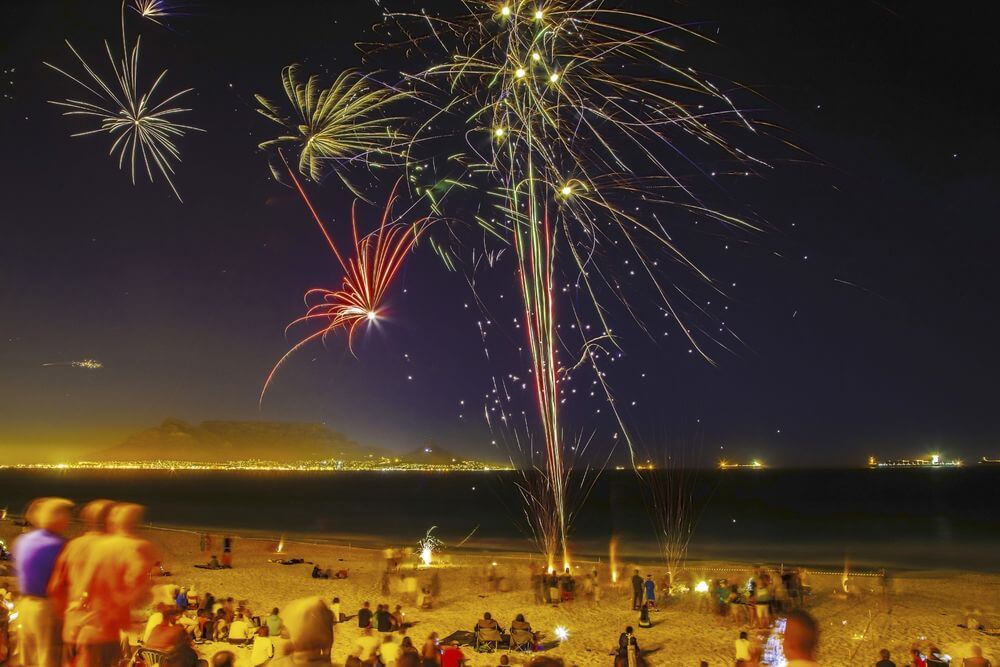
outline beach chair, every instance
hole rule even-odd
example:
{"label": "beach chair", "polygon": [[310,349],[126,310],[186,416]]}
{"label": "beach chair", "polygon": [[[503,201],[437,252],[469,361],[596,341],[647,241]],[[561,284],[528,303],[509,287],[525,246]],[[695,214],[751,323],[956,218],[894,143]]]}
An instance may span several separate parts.
{"label": "beach chair", "polygon": [[477,651],[483,648],[491,650],[496,650],[499,646],[502,640],[502,636],[497,628],[478,628],[476,632],[476,642],[475,647]]}
{"label": "beach chair", "polygon": [[534,634],[530,630],[524,629],[512,629],[509,641],[509,651],[530,652],[534,650]]}
{"label": "beach chair", "polygon": [[133,667],[138,664],[145,665],[145,667],[158,667],[167,656],[165,652],[142,647],[138,647],[133,654],[128,663],[129,667]]}

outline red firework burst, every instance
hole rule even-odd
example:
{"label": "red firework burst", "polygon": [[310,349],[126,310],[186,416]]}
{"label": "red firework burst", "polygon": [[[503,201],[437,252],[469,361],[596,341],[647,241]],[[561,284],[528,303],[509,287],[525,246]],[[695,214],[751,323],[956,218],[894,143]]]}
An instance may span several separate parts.
{"label": "red firework burst", "polygon": [[300,184],[295,182],[344,272],[340,289],[311,288],[305,294],[306,313],[286,326],[286,333],[301,324],[320,325],[289,349],[273,367],[264,384],[260,397],[261,402],[274,376],[287,359],[304,346],[317,339],[326,342],[326,337],[340,329],[346,330],[348,348],[353,352],[353,338],[359,327],[367,323],[375,323],[381,315],[385,295],[399,271],[406,257],[428,222],[425,217],[410,224],[391,219],[398,183],[387,200],[378,228],[364,235],[359,233],[357,218],[357,201],[352,207],[352,229],[353,253],[345,259],[332,240]]}

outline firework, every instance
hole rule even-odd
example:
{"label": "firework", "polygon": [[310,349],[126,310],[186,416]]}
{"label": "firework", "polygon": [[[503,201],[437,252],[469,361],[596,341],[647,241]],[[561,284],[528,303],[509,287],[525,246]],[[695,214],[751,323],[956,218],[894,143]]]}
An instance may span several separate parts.
{"label": "firework", "polygon": [[175,106],[177,100],[194,89],[189,88],[170,94],[157,101],[157,90],[167,74],[164,69],[147,89],[143,89],[139,79],[140,37],[130,49],[125,38],[123,13],[122,58],[116,59],[108,42],[103,42],[114,79],[106,81],[87,62],[67,39],[66,44],[85,72],[77,76],[48,62],[44,64],[75,83],[86,92],[89,99],[49,100],[53,104],[65,109],[63,116],[82,117],[97,124],[95,128],[71,134],[76,137],[98,134],[108,135],[112,141],[108,154],[117,158],[119,169],[128,169],[134,186],[138,169],[144,166],[148,179],[152,182],[154,169],[162,175],[177,198],[181,198],[173,182],[174,162],[180,162],[180,152],[176,141],[188,131],[203,131],[196,127],[176,122],[173,118],[191,109]]}
{"label": "firework", "polygon": [[103,364],[101,361],[94,359],[83,359],[81,360],[77,360],[65,362],[51,362],[42,364],[43,367],[65,366],[90,370],[95,370],[103,368]]}
{"label": "firework", "polygon": [[418,547],[420,551],[420,559],[424,566],[432,565],[433,555],[438,552],[444,543],[432,534],[437,526],[432,526],[421,540],[418,541]]}
{"label": "firework", "polygon": [[[437,108],[413,134],[416,143],[444,135],[465,139],[465,156],[449,146],[447,164],[466,167],[450,181],[477,185],[495,204],[494,215],[450,215],[479,222],[485,239],[498,239],[513,250],[521,311],[516,324],[524,333],[544,457],[540,481],[523,490],[527,514],[542,537],[551,564],[555,542],[568,563],[567,536],[571,519],[567,465],[569,448],[561,412],[561,387],[573,370],[589,366],[636,464],[631,438],[599,362],[620,343],[608,320],[608,296],[619,299],[632,317],[636,315],[608,258],[625,254],[638,276],[648,282],[660,299],[659,307],[677,323],[693,350],[709,357],[673,301],[691,298],[657,269],[657,252],[700,282],[710,280],[680,248],[652,208],[664,206],[686,222],[709,220],[733,230],[755,230],[756,226],[704,204],[692,186],[692,178],[708,175],[686,150],[714,150],[719,164],[738,164],[747,176],[768,165],[729,143],[721,128],[741,128],[755,134],[756,128],[717,86],[673,59],[682,49],[666,37],[672,32],[700,39],[695,32],[659,19],[605,7],[600,1],[566,0],[544,7],[525,0],[502,3],[468,2],[465,17],[390,14],[406,37],[408,53],[428,53],[433,64],[407,77]],[[571,362],[560,360],[559,350],[568,344],[557,332],[559,317],[569,317],[583,338]],[[581,298],[572,297],[560,308],[556,278],[564,276]],[[415,142],[410,154],[411,182],[427,180],[411,173],[427,164]],[[412,19],[430,29],[417,37],[406,26]],[[455,254],[443,248],[438,252],[451,263]],[[501,412],[500,421],[509,429],[509,416]],[[535,450],[529,435],[526,450]]]}
{"label": "firework", "polygon": [[425,218],[408,225],[392,219],[392,209],[397,196],[395,187],[385,206],[379,227],[364,236],[359,231],[357,217],[357,201],[352,208],[352,224],[353,242],[352,253],[345,259],[326,230],[310,201],[306,200],[325,236],[343,272],[340,289],[313,288],[307,291],[304,298],[308,309],[305,314],[286,326],[286,335],[290,329],[306,324],[319,326],[299,341],[274,365],[265,382],[260,395],[261,402],[274,376],[287,359],[304,346],[317,339],[325,341],[328,336],[341,329],[347,331],[347,347],[353,351],[353,338],[362,325],[375,324],[383,314],[383,302],[388,290],[426,223]]}
{"label": "firework", "polygon": [[162,21],[167,18],[172,14],[171,8],[166,0],[133,0],[129,7],[143,18],[158,24],[162,26]]}
{"label": "firework", "polygon": [[407,93],[394,90],[354,71],[347,71],[338,76],[329,88],[322,88],[318,77],[314,75],[302,82],[300,65],[292,64],[282,70],[283,89],[293,109],[290,114],[283,113],[279,106],[260,94],[255,96],[260,106],[257,111],[270,120],[280,125],[289,133],[261,143],[260,149],[288,149],[298,153],[298,172],[319,183],[327,169],[332,170],[357,197],[365,197],[347,177],[347,169],[352,166],[379,167],[396,159],[405,137],[393,128],[399,117],[382,117],[379,112],[407,97]]}

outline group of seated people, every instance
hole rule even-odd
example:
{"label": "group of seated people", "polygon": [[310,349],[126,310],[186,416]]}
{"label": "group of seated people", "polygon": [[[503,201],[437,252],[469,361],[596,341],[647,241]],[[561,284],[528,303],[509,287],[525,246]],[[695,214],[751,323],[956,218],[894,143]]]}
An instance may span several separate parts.
{"label": "group of seated people", "polygon": [[[387,633],[403,631],[414,624],[405,620],[401,605],[396,605],[394,610],[390,612],[388,604],[378,604],[374,613],[371,609],[369,601],[365,601],[357,613],[358,627],[364,629],[371,628],[380,633]],[[339,599],[335,599],[339,607]]]}
{"label": "group of seated people", "polygon": [[320,565],[314,563],[314,567],[311,573],[311,577],[315,579],[346,579],[348,575],[347,569],[342,569],[335,572],[330,568],[322,569]]}
{"label": "group of seated people", "polygon": [[[523,614],[518,614],[510,625],[508,639],[510,647],[515,648],[532,649],[536,648],[538,637],[526,620]],[[504,641],[504,635],[508,634],[492,616],[490,612],[485,612],[482,619],[477,622],[474,628],[477,644],[494,644],[498,645]]]}
{"label": "group of seated people", "polygon": [[221,563],[216,555],[211,555],[210,560],[204,564],[195,564],[194,567],[202,569],[218,570],[219,569],[232,569],[232,563],[231,554],[225,552]]}

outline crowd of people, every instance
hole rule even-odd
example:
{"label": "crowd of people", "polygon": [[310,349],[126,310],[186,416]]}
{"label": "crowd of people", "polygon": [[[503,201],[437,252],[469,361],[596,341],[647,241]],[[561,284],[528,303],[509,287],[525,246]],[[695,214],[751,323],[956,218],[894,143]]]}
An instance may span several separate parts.
{"label": "crowd of people", "polygon": [[[25,513],[24,530],[4,556],[14,562],[17,581],[16,593],[0,587],[0,603],[16,597],[16,606],[0,604],[0,666],[13,654],[7,633],[9,616],[18,617],[15,664],[44,667],[82,666],[186,667],[244,665],[330,665],[335,626],[356,618],[357,637],[340,645],[350,647],[345,667],[461,667],[473,659],[476,665],[508,665],[515,651],[517,663],[541,667],[557,667],[563,663],[545,653],[544,637],[520,613],[505,627],[487,610],[469,631],[459,629],[442,640],[435,631],[418,643],[409,636],[415,621],[399,605],[363,603],[353,618],[344,615],[340,598],[308,597],[256,614],[247,601],[217,597],[189,586],[153,585],[165,572],[155,547],[136,532],[145,512],[141,506],[107,500],[92,500],[76,512],[84,530],[70,540],[66,538],[76,505],[67,499],[46,497],[32,502]],[[708,610],[743,627],[733,644],[733,663],[739,667],[770,665],[779,653],[789,667],[818,665],[819,625],[803,607],[809,588],[804,571],[758,569],[743,585],[719,579],[701,584],[695,591]],[[673,589],[668,575],[659,582],[635,569],[631,582],[631,608],[639,613],[637,628],[626,627],[612,653],[615,667],[642,667],[651,663],[642,649],[642,629],[652,626],[650,613],[685,584]],[[536,602],[562,605],[582,596],[599,601],[601,586],[597,570],[575,577],[569,568],[559,574],[533,568],[530,576]],[[427,586],[419,587],[415,570],[403,572],[394,554],[383,574],[383,593],[398,594],[404,603],[428,610],[440,592],[440,580],[435,571]],[[971,654],[958,662],[932,645],[913,648],[899,667],[992,667],[978,646],[971,647]],[[225,566],[214,557],[210,538],[202,538],[202,552],[220,569],[232,565],[232,538],[224,540]],[[503,579],[494,562],[485,574],[489,591],[499,590]],[[877,667],[898,667],[885,648],[872,663]],[[141,631],[135,633],[134,612],[147,608],[151,610]],[[336,578],[320,568],[313,578]]]}

